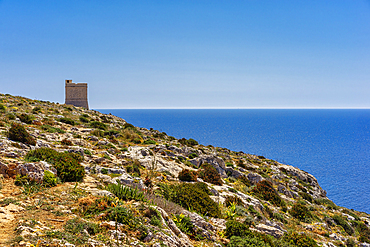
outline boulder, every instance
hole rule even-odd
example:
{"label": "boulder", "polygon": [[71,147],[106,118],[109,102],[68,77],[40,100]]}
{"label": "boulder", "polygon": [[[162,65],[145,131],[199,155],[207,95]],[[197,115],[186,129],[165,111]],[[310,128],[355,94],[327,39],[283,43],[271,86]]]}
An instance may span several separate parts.
{"label": "boulder", "polygon": [[264,179],[263,178],[261,175],[260,175],[256,173],[252,173],[252,172],[248,174],[247,177],[252,184],[256,184]]}

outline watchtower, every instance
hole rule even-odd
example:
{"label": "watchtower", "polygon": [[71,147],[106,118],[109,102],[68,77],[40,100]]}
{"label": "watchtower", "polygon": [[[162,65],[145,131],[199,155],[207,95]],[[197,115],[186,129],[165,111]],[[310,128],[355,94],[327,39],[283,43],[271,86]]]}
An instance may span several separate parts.
{"label": "watchtower", "polygon": [[73,105],[79,107],[83,107],[88,109],[87,87],[87,83],[73,83],[72,80],[65,80],[65,104]]}

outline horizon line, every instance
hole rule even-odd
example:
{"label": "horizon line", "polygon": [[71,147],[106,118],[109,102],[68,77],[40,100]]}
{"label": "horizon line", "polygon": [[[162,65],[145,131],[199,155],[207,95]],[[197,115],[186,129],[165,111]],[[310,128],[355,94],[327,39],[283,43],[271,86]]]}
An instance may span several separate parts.
{"label": "horizon line", "polygon": [[370,109],[370,107],[146,107],[148,108],[142,107],[136,108],[132,107],[129,107],[125,108],[92,108],[90,109],[103,110],[208,110],[235,109],[267,109],[265,110],[272,109],[270,110],[279,109],[298,109],[296,110],[303,109],[301,110],[308,109],[324,109],[322,110],[329,109],[347,110],[354,109],[352,110],[363,109]]}

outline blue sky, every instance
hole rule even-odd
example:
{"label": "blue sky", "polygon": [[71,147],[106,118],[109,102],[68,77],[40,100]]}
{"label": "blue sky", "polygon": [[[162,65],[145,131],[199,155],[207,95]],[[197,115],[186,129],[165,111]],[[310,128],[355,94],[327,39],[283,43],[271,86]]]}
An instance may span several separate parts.
{"label": "blue sky", "polygon": [[56,102],[64,103],[64,79],[71,79],[75,82],[88,82],[90,107],[95,109],[108,108],[317,108],[370,108],[370,1],[353,0],[271,1],[256,0],[234,1],[203,0],[171,1],[100,1],[0,0],[0,92]]}

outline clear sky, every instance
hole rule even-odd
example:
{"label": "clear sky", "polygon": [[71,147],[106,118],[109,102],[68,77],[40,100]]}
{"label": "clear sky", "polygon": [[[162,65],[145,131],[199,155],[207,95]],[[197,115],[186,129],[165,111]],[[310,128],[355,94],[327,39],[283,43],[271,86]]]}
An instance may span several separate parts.
{"label": "clear sky", "polygon": [[91,108],[270,108],[323,107],[354,108],[370,108],[370,0],[278,0],[256,0],[230,1],[226,0],[142,1],[65,0],[61,1],[41,0],[0,0],[0,92],[56,102],[64,103],[64,79],[71,79],[75,82],[87,82],[89,86],[89,103]]}

